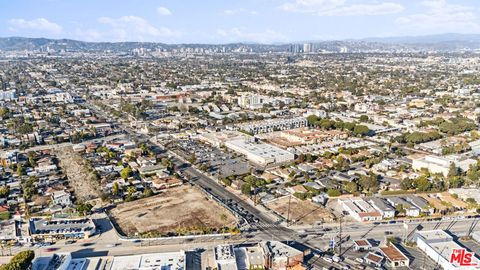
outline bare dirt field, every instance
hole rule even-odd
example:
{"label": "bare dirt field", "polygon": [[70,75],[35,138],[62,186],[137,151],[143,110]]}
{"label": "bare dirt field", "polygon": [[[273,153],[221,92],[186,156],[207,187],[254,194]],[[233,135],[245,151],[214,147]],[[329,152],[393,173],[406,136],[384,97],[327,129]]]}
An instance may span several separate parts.
{"label": "bare dirt field", "polygon": [[123,233],[131,236],[136,234],[156,236],[171,233],[182,234],[208,232],[208,230],[213,228],[217,229],[225,227],[233,227],[237,222],[234,216],[227,210],[208,197],[198,189],[188,185],[178,187],[166,190],[164,193],[147,198],[121,204],[111,211],[111,216],[120,228]]}
{"label": "bare dirt field", "polygon": [[[307,200],[303,201],[291,195],[290,206],[290,220],[292,225],[312,225],[319,221],[324,222],[332,222],[332,216],[330,212],[322,206],[318,205]],[[279,199],[273,201],[265,205],[286,219],[288,214],[289,197],[286,196]]]}
{"label": "bare dirt field", "polygon": [[68,178],[69,184],[74,190],[75,194],[79,201],[83,202],[100,197],[100,185],[98,180],[91,165],[87,164],[86,160],[81,157],[78,153],[74,152],[72,147],[68,146],[57,150],[55,152],[60,161],[60,165],[64,170]]}

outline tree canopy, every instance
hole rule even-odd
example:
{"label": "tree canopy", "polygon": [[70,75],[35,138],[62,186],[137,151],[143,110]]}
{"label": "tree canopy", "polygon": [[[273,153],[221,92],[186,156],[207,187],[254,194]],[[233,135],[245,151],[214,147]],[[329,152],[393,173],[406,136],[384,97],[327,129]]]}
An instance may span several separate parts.
{"label": "tree canopy", "polygon": [[20,252],[12,258],[10,262],[6,264],[0,266],[0,270],[25,270],[30,269],[31,263],[34,259],[35,255],[34,251],[30,250],[26,250],[28,251],[24,251]]}

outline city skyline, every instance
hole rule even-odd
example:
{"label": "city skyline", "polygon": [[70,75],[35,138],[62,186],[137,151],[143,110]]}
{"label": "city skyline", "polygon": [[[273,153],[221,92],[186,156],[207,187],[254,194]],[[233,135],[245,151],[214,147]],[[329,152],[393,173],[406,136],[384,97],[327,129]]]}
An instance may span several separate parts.
{"label": "city skyline", "polygon": [[43,0],[39,1],[24,0],[15,2],[5,2],[0,13],[3,25],[0,29],[0,37],[20,36],[25,37],[65,38],[86,41],[99,42],[103,41],[112,42],[133,41],[171,43],[226,43],[243,42],[266,43],[283,43],[309,41],[355,39],[374,37],[415,36],[448,33],[480,33],[479,6],[475,1],[464,0],[460,1],[442,0],[408,1],[393,0],[389,1],[359,0],[261,0],[233,1],[157,1],[149,0],[140,2],[132,1],[115,1],[109,0],[98,3],[91,1],[73,1]]}

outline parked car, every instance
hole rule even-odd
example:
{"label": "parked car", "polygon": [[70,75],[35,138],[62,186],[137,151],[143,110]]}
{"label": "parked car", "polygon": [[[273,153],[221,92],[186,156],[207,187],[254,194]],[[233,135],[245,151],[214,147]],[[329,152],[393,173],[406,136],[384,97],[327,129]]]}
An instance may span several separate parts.
{"label": "parked car", "polygon": [[328,256],[326,256],[322,257],[323,260],[329,263],[333,263],[333,259],[332,258]]}
{"label": "parked car", "polygon": [[363,258],[355,258],[356,263],[357,262],[362,263],[364,262]]}

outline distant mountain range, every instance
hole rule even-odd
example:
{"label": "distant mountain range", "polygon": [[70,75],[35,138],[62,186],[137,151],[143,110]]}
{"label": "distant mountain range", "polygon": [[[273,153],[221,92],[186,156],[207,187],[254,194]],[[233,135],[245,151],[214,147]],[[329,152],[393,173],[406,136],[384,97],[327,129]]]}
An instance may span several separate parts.
{"label": "distant mountain range", "polygon": [[[19,37],[8,37],[4,38],[0,38],[0,51],[7,51],[30,50],[46,51],[48,49],[54,51],[83,51],[87,52],[100,51],[129,52],[136,48],[157,49],[164,49],[169,50],[177,48],[225,48],[232,50],[242,47],[250,49],[255,52],[276,51],[285,51],[292,50],[295,44],[301,44],[302,42],[283,44],[267,44],[245,43],[219,44],[169,44],[149,42],[88,42],[66,39],[31,38]],[[346,48],[348,52],[363,52],[382,51],[387,52],[410,51],[463,51],[480,50],[480,34],[461,34],[450,33],[446,34],[419,36],[387,37],[356,39],[329,41],[310,41],[316,50],[337,51]]]}

